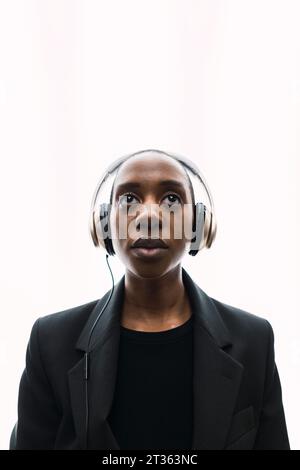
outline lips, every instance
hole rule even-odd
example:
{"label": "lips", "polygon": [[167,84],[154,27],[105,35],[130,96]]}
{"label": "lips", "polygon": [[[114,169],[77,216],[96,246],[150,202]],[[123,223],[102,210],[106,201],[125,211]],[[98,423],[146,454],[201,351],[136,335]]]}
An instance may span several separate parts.
{"label": "lips", "polygon": [[164,249],[168,248],[166,244],[163,240],[159,239],[144,239],[140,238],[136,241],[135,241],[131,247],[132,248],[146,248],[150,249],[157,248],[164,248]]}

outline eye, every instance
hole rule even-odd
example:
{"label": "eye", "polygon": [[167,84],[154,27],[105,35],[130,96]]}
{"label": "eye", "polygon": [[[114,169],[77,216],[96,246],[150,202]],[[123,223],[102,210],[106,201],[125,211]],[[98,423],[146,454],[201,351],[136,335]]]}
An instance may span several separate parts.
{"label": "eye", "polygon": [[132,204],[133,202],[132,198],[133,200],[134,198],[137,202],[137,198],[131,193],[126,193],[128,194],[121,195],[119,198],[119,205],[123,206],[121,207],[126,207]]}
{"label": "eye", "polygon": [[173,193],[168,195],[163,199],[168,199],[167,202],[168,205],[170,206],[175,204],[176,202],[180,204],[181,202],[181,198],[175,194],[174,195]]}

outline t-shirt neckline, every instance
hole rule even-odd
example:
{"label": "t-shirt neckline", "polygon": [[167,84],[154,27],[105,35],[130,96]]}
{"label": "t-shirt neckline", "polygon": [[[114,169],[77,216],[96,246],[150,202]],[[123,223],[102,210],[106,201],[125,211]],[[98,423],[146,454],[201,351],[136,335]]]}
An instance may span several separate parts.
{"label": "t-shirt neckline", "polygon": [[193,320],[193,313],[189,319],[182,324],[173,328],[167,330],[154,332],[142,331],[129,329],[121,325],[121,333],[122,337],[131,340],[142,342],[155,342],[168,341],[182,336],[189,332],[192,328]]}

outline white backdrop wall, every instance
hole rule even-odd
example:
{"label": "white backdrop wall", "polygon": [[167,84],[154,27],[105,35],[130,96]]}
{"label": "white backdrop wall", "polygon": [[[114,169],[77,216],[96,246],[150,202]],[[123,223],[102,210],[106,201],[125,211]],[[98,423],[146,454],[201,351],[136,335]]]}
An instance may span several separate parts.
{"label": "white backdrop wall", "polygon": [[[24,367],[26,347],[32,325],[36,318],[100,298],[112,286],[103,251],[94,248],[88,232],[88,218],[92,194],[105,167],[113,160],[127,153],[150,147],[177,152],[195,161],[203,172],[213,194],[219,230],[214,245],[194,258],[187,256],[182,264],[204,291],[216,299],[267,318],[274,328],[276,358],[281,378],[288,429],[292,448],[300,449],[298,426],[300,415],[299,273],[300,255],[299,243],[300,45],[300,3],[296,0],[151,0],[103,1],[97,0],[0,0],[0,122],[1,284],[0,374],[1,378],[0,423],[0,448],[7,448],[11,429],[17,418],[17,401],[19,381]],[[116,282],[125,271],[116,258],[110,260]]]}

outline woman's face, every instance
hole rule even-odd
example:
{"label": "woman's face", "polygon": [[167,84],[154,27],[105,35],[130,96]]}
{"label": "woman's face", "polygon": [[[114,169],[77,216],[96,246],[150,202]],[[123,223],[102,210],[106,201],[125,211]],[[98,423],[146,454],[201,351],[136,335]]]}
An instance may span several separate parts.
{"label": "woman's face", "polygon": [[[127,269],[137,276],[145,278],[161,277],[178,265],[189,247],[191,236],[190,231],[192,226],[193,216],[192,197],[190,185],[187,175],[181,164],[170,157],[149,152],[149,154],[138,155],[130,158],[120,167],[114,183],[110,221],[112,241],[116,255],[121,259]],[[162,247],[151,248],[141,247],[147,240],[149,244],[160,243]],[[139,240],[140,247],[133,247],[134,243],[141,238],[145,240]]]}

